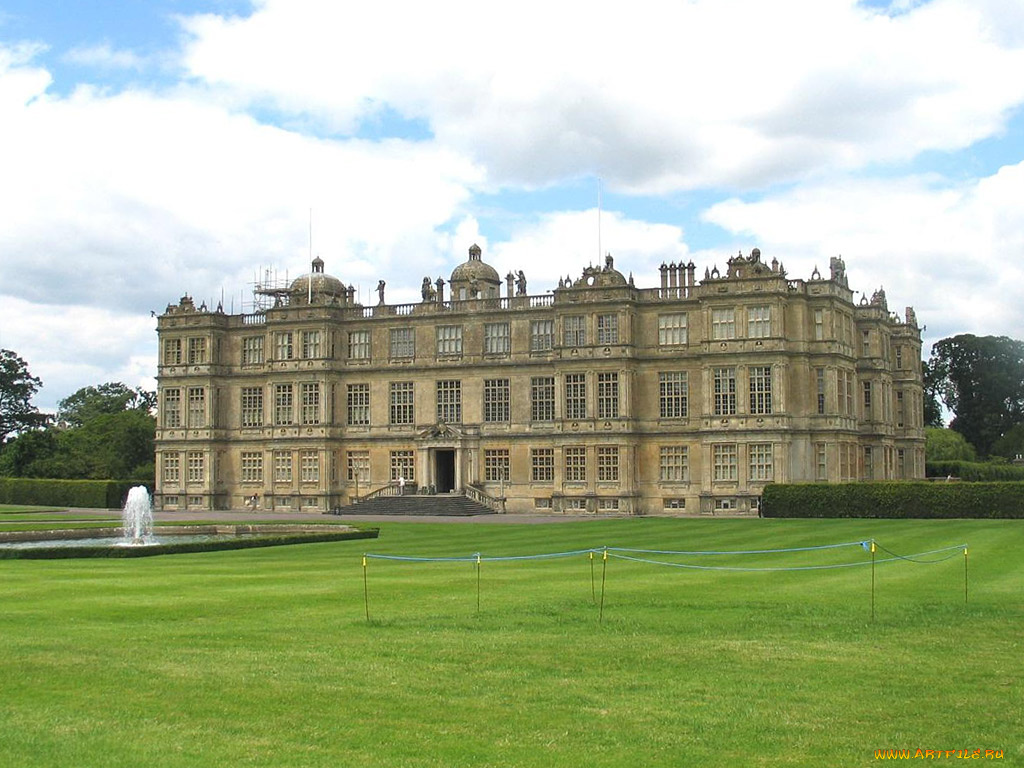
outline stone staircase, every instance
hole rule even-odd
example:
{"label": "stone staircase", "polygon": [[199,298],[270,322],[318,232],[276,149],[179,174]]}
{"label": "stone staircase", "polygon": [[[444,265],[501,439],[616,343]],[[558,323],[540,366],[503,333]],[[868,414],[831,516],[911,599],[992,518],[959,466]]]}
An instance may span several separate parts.
{"label": "stone staircase", "polygon": [[379,496],[346,506],[338,508],[332,513],[342,515],[415,515],[444,516],[467,516],[495,514],[493,510],[461,494],[422,494],[394,495]]}

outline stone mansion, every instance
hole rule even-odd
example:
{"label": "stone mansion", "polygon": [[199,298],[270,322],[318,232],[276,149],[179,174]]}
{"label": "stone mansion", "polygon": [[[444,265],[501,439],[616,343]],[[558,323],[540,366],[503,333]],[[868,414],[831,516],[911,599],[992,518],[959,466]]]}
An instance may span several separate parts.
{"label": "stone mansion", "polygon": [[921,332],[912,309],[899,316],[889,311],[883,290],[855,302],[841,259],[832,258],[829,273],[792,280],[778,261],[764,262],[758,249],[730,258],[723,273],[716,267],[697,280],[694,263],[661,265],[660,286],[640,288],[616,269],[612,257],[545,293],[529,295],[523,273],[500,278],[475,245],[447,281],[423,278],[421,302],[387,305],[381,280],[375,307],[357,304],[354,288],[325,273],[322,259],[313,260],[310,273],[275,288],[263,287],[257,311],[237,314],[197,307],[187,295],[160,315],[155,505],[163,509],[239,509],[255,496],[261,509],[325,512],[401,482],[406,493],[473,495],[509,512],[636,514],[709,513],[726,510],[755,513],[767,482],[842,482],[924,477]]}

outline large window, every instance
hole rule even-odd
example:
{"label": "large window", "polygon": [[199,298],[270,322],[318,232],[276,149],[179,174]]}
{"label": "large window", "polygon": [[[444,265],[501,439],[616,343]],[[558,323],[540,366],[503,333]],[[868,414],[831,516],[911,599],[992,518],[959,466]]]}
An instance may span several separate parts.
{"label": "large window", "polygon": [[162,420],[164,428],[177,428],[181,426],[182,415],[181,410],[181,389],[177,388],[164,389],[163,396],[163,403]]}
{"label": "large window", "polygon": [[390,453],[390,459],[391,481],[397,481],[402,479],[408,482],[415,482],[414,451],[410,450],[397,450]]}
{"label": "large window", "polygon": [[862,381],[863,393],[863,416],[865,420],[870,420],[873,418],[872,409],[872,381]]}
{"label": "large window", "polygon": [[414,387],[413,382],[391,382],[390,387],[390,424],[395,425],[410,425],[414,423]]}
{"label": "large window", "polygon": [[370,478],[370,459],[368,451],[349,451],[347,454],[347,479],[351,482],[357,482],[365,484],[369,482]]}
{"label": "large window", "polygon": [[586,482],[586,451],[585,447],[577,446],[564,447],[564,479],[569,482]]}
{"label": "large window", "polygon": [[415,340],[414,329],[410,327],[390,329],[390,357],[393,359],[402,359],[414,357],[415,349]]}
{"label": "large window", "polygon": [[165,484],[172,484],[177,485],[180,481],[180,453],[176,452],[168,452],[163,454],[163,479]]}
{"label": "large window", "polygon": [[686,345],[688,340],[687,313],[677,313],[658,316],[658,340],[659,346],[679,346]]}
{"label": "large window", "polygon": [[904,394],[902,391],[896,391],[896,426],[900,428],[904,427],[905,423]]}
{"label": "large window", "polygon": [[568,316],[563,319],[563,346],[568,347],[578,347],[586,345],[586,318],[583,316]]}
{"label": "large window", "polygon": [[509,323],[484,323],[484,353],[491,355],[508,355],[510,352],[510,327]]}
{"label": "large window", "polygon": [[619,479],[619,448],[616,446],[598,446],[597,451],[597,480],[603,482],[617,482]]}
{"label": "large window", "polygon": [[349,332],[348,337],[348,358],[355,360],[369,360],[371,357],[371,339],[369,330],[359,330]]}
{"label": "large window", "polygon": [[205,476],[205,457],[202,452],[194,451],[190,451],[186,453],[187,473],[187,483],[200,483],[204,482]]}
{"label": "large window", "polygon": [[275,360],[288,360],[292,359],[294,355],[293,344],[293,334],[290,332],[279,332],[275,334]]}
{"label": "large window", "polygon": [[437,326],[436,333],[437,357],[454,357],[461,356],[463,352],[463,329],[461,325],[454,325],[452,326]]}
{"label": "large window", "polygon": [[436,384],[436,414],[438,423],[461,423],[462,419],[461,406],[461,380],[438,380]]}
{"label": "large window", "polygon": [[510,457],[508,449],[484,449],[484,463],[485,481],[492,482],[504,481],[507,482],[510,478]]}
{"label": "large window", "polygon": [[370,424],[370,388],[368,383],[347,384],[347,424],[351,426],[366,426]]}
{"label": "large window", "polygon": [[825,373],[825,369],[821,367],[815,369],[817,400],[817,413],[822,416],[826,411],[826,396]]}
{"label": "large window", "polygon": [[207,341],[205,337],[194,337],[188,339],[188,363],[191,365],[200,365],[207,363]]}
{"label": "large window", "polygon": [[300,481],[303,483],[315,483],[319,482],[320,476],[320,470],[319,455],[317,451],[311,451],[307,450],[300,453]]}
{"label": "large window", "polygon": [[586,374],[565,374],[565,418],[573,420],[586,418],[587,414],[586,399]]}
{"label": "large window", "polygon": [[554,450],[551,448],[533,448],[531,451],[531,480],[534,482],[552,482],[554,479]]}
{"label": "large window", "polygon": [[599,373],[597,377],[597,394],[598,418],[603,419],[619,418],[619,378],[617,372]]}
{"label": "large window", "polygon": [[714,415],[719,416],[736,414],[736,383],[735,368],[714,368],[713,373],[713,393]]}
{"label": "large window", "polygon": [[206,417],[205,390],[201,387],[191,387],[187,389],[188,405],[188,427],[193,428],[206,426]]}
{"label": "large window", "polygon": [[304,425],[315,425],[320,423],[320,387],[319,383],[303,383],[301,386],[301,423]]}
{"label": "large window", "polygon": [[735,325],[735,310],[731,308],[726,309],[712,309],[712,339],[717,340],[725,340],[736,338]]}
{"label": "large window", "polygon": [[319,330],[301,331],[302,358],[306,359],[321,358],[321,334]]}
{"label": "large window", "polygon": [[275,398],[274,402],[275,414],[274,421],[276,425],[283,426],[291,425],[294,421],[293,408],[294,403],[293,384],[277,384],[275,387]]}
{"label": "large window", "polygon": [[674,418],[686,418],[688,414],[688,379],[686,371],[659,372],[659,417],[667,419]]}
{"label": "large window", "polygon": [[544,351],[551,350],[553,346],[554,336],[554,325],[553,320],[549,319],[531,321],[530,351]]}
{"label": "large window", "polygon": [[773,477],[773,446],[769,443],[757,443],[748,445],[749,467],[749,481],[771,481]]}
{"label": "large window", "polygon": [[767,415],[773,413],[772,402],[772,375],[771,366],[751,366],[749,370],[750,413],[756,415]]}
{"label": "large window", "polygon": [[555,382],[553,377],[531,377],[531,421],[553,421],[555,417]]}
{"label": "large window", "polygon": [[689,482],[688,446],[679,445],[660,446],[659,453],[659,479],[664,482]]}
{"label": "large window", "polygon": [[241,426],[250,428],[262,426],[263,422],[263,391],[261,387],[243,387],[241,391]]}
{"label": "large window", "polygon": [[290,451],[278,451],[274,453],[274,481],[277,483],[292,483],[292,455]]}
{"label": "large window", "polygon": [[619,344],[619,338],[618,315],[614,314],[597,315],[597,343],[601,345]]}
{"label": "large window", "polygon": [[251,336],[242,338],[242,365],[255,365],[264,363],[263,346],[264,340],[263,336]]}
{"label": "large window", "polygon": [[771,335],[770,306],[755,306],[747,308],[748,333],[747,333],[748,338],[766,338]]}
{"label": "large window", "polygon": [[713,480],[718,481],[738,481],[738,469],[737,448],[736,444],[717,444],[712,446],[713,472]]}
{"label": "large window", "polygon": [[508,422],[510,417],[510,379],[484,379],[484,395],[483,408],[484,422],[491,423]]}
{"label": "large window", "polygon": [[263,455],[259,452],[246,452],[242,451],[240,460],[241,468],[240,479],[242,483],[263,483]]}
{"label": "large window", "polygon": [[182,344],[181,339],[165,339],[163,347],[164,351],[163,361],[164,365],[180,365],[182,361]]}

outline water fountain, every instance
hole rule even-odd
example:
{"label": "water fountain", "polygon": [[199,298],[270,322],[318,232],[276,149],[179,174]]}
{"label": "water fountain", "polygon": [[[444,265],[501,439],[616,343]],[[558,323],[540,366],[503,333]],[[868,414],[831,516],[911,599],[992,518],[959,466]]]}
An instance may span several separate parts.
{"label": "water fountain", "polygon": [[153,524],[152,508],[148,491],[145,486],[137,486],[130,489],[122,511],[122,543],[128,545],[140,545],[152,542]]}

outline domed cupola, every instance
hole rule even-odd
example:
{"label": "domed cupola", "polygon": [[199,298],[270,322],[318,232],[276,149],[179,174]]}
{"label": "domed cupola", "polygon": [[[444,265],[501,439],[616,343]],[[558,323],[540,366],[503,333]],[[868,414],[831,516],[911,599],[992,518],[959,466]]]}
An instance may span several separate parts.
{"label": "domed cupola", "polygon": [[313,260],[311,273],[299,277],[292,281],[289,289],[291,305],[311,303],[315,304],[334,303],[344,304],[348,302],[350,292],[339,279],[324,273],[324,261],[318,256]]}
{"label": "domed cupola", "polygon": [[501,282],[497,270],[482,261],[482,252],[479,246],[475,244],[469,248],[469,259],[454,269],[451,275],[450,282],[451,296],[453,300],[464,300],[476,298],[499,298]]}

